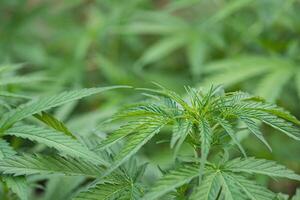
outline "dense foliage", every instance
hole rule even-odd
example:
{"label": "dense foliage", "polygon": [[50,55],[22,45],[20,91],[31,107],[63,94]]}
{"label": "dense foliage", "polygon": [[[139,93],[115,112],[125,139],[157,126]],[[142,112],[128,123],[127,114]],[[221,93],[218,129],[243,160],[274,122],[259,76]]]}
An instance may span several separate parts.
{"label": "dense foliage", "polygon": [[144,199],[190,199],[225,200],[230,199],[275,200],[300,199],[300,151],[299,147],[300,133],[300,113],[298,107],[300,92],[299,44],[300,26],[300,2],[296,0],[134,0],[76,0],[72,1],[30,0],[1,0],[0,6],[0,199],[10,200],[17,199],[27,200],[106,199]]}

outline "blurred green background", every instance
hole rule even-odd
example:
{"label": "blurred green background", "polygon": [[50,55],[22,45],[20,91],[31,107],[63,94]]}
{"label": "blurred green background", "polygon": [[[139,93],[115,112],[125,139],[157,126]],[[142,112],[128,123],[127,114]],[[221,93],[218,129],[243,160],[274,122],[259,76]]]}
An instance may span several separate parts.
{"label": "blurred green background", "polygon": [[[184,85],[200,87],[223,84],[227,91],[243,90],[263,97],[271,102],[275,102],[300,118],[299,102],[300,98],[300,28],[300,1],[294,0],[125,0],[0,0],[0,65],[10,70],[0,74],[0,85],[2,90],[15,91],[32,96],[62,91],[67,89],[111,85],[130,85],[136,87],[153,87],[152,82],[157,82],[184,95]],[[112,92],[59,108],[55,113],[57,117],[67,122],[72,129],[84,135],[99,129],[101,122],[116,111],[118,107],[142,98],[138,91],[122,91]],[[300,144],[263,126],[267,139],[273,148],[273,153],[269,152],[264,146],[252,138],[246,138],[243,143],[249,155],[276,160],[300,173]],[[172,159],[167,144],[148,144],[145,149],[145,155],[160,164],[166,164]],[[262,179],[273,191],[293,194],[299,183]],[[161,147],[161,152],[153,152],[153,145],[156,149]],[[33,152],[39,149],[35,146]],[[17,140],[15,145],[19,145]]]}

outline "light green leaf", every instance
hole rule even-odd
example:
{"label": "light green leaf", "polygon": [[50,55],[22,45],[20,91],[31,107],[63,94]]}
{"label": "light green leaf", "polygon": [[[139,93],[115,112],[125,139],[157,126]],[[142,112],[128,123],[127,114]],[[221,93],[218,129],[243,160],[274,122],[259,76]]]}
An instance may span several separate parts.
{"label": "light green leaf", "polygon": [[270,146],[266,140],[265,139],[262,133],[259,128],[259,125],[256,124],[255,121],[254,121],[250,119],[245,117],[241,117],[241,119],[246,125],[251,132],[260,140],[267,146],[270,151],[272,151],[271,147]]}
{"label": "light green leaf", "polygon": [[100,151],[110,146],[126,137],[134,132],[138,131],[139,128],[141,128],[147,124],[147,120],[140,120],[138,119],[134,121],[131,121],[122,126],[118,129],[117,130],[110,134],[95,148],[96,151]]}
{"label": "light green leaf", "polygon": [[300,140],[300,129],[289,122],[278,117],[267,113],[262,113],[262,112],[260,113],[255,113],[253,116],[253,117],[262,121],[266,124],[282,132],[288,136],[296,140]]}
{"label": "light green leaf", "polygon": [[236,136],[234,131],[231,125],[228,121],[224,120],[225,119],[218,118],[217,120],[218,122],[224,129],[232,139],[235,144],[237,145],[244,156],[245,157],[247,157],[244,149],[240,143],[237,137]]}
{"label": "light green leaf", "polygon": [[285,166],[277,164],[276,162],[262,159],[249,158],[245,159],[238,158],[227,162],[224,166],[224,170],[236,173],[240,173],[259,174],[266,175],[271,177],[286,178],[300,181],[300,175],[295,174],[292,170],[286,168]]}
{"label": "light green leaf", "polygon": [[12,156],[16,154],[16,153],[13,149],[9,144],[9,143],[4,140],[0,138],[0,159],[4,159],[4,158]]}
{"label": "light green leaf", "polygon": [[249,6],[250,3],[254,1],[255,0],[234,0],[229,2],[221,8],[219,12],[218,12],[209,19],[209,22],[215,22],[213,23],[220,21],[233,14],[233,13],[238,11],[242,9],[241,8],[248,6]]}
{"label": "light green leaf", "polygon": [[108,169],[108,171],[104,174],[107,175],[111,173],[111,172],[117,168],[126,161],[132,156],[145,144],[154,137],[154,135],[158,133],[163,126],[169,122],[165,118],[161,118],[157,117],[158,118],[150,118],[150,119],[146,126],[145,126],[140,129],[135,133],[131,135],[127,138],[127,142],[125,144],[122,148],[121,152],[118,153],[115,159],[115,160]]}
{"label": "light green leaf", "polygon": [[214,172],[205,176],[203,180],[193,193],[192,192],[191,200],[216,200],[219,193],[221,189],[221,180],[220,182],[219,172]]}
{"label": "light green leaf", "polygon": [[[258,75],[266,73],[269,69],[268,65],[263,65],[266,67],[262,67],[258,64],[256,63],[261,59],[254,57],[256,58],[245,58],[241,57],[243,58],[239,58],[231,60],[224,60],[209,64],[209,65],[205,67],[205,70],[207,74],[203,84],[201,85],[208,86],[209,86],[213,84],[216,85],[221,84],[227,87],[249,79]],[[266,60],[261,63],[266,64]]]}
{"label": "light green leaf", "polygon": [[[120,199],[124,199],[124,192],[128,191],[130,189],[130,185],[123,183],[125,184],[104,183],[106,184],[99,184],[94,187],[88,188],[88,190],[80,193],[75,197],[74,196],[73,200],[95,200],[99,199],[103,200]],[[130,200],[132,199],[127,199]],[[123,194],[123,198],[122,196]]]}
{"label": "light green leaf", "polygon": [[81,158],[96,164],[102,164],[107,166],[110,165],[95,153],[91,151],[86,147],[73,138],[55,130],[48,129],[40,127],[33,126],[27,125],[20,125],[10,129],[5,132],[6,135],[12,135],[23,138],[38,142],[39,143],[47,145],[48,147],[52,147],[56,149],[62,153],[76,158]]}
{"label": "light green leaf", "polygon": [[101,172],[103,172],[103,168],[93,164],[83,161],[85,160],[65,158],[57,156],[30,155],[24,155],[22,156],[13,156],[0,160],[0,173],[14,175],[14,176],[25,175],[40,174],[44,175],[51,174],[60,174],[76,176],[101,177]]}
{"label": "light green leaf", "polygon": [[148,49],[145,51],[141,59],[139,60],[137,65],[140,67],[142,67],[145,65],[155,62],[171,53],[173,51],[181,47],[185,44],[186,40],[186,38],[180,35],[175,35],[163,39],[159,41],[153,45]]}
{"label": "light green leaf", "polygon": [[160,179],[151,187],[148,193],[146,193],[142,200],[154,200],[158,199],[162,196],[189,182],[194,178],[198,176],[199,176],[199,167],[195,165],[184,165],[177,169],[173,170],[172,170],[167,173]]}
{"label": "light green leaf", "polygon": [[207,51],[207,47],[203,41],[203,39],[196,34],[194,34],[191,38],[188,44],[187,53],[187,55],[190,67],[193,75],[196,76],[200,75],[203,71],[204,66],[203,65],[204,60],[205,62]]}
{"label": "light green leaf", "polygon": [[[222,195],[223,195],[225,200],[234,200],[239,198],[236,198],[240,195],[233,183],[232,180],[228,179],[224,174],[220,173],[220,181],[222,185]],[[241,198],[239,197],[240,200],[244,199],[243,197]]]}
{"label": "light green leaf", "polygon": [[259,185],[255,182],[250,180],[247,180],[245,177],[233,174],[225,174],[223,173],[227,178],[232,180],[236,185],[236,186],[240,187],[243,192],[247,195],[249,199],[254,200],[270,200],[275,198],[275,194],[266,188],[263,187]]}
{"label": "light green leaf", "polygon": [[281,92],[283,88],[291,78],[293,75],[293,70],[288,66],[283,67],[285,68],[280,68],[265,76],[257,86],[256,88],[257,88],[255,93],[259,96],[261,96],[272,102],[273,102],[277,99]]}
{"label": "light green leaf", "polygon": [[5,116],[1,118],[0,123],[1,130],[3,130],[7,129],[13,125],[16,122],[34,114],[47,110],[51,108],[59,106],[72,101],[76,100],[98,93],[109,90],[120,88],[129,88],[126,86],[112,86],[110,87],[94,88],[74,90],[73,91],[65,92],[52,96],[48,97],[44,97],[33,100],[27,103],[22,105],[6,114]]}
{"label": "light green leaf", "polygon": [[[2,176],[2,180],[6,183],[8,188],[12,190],[21,200],[28,200],[29,188],[28,184],[25,178],[26,177],[22,177]],[[2,160],[6,158],[8,158],[15,155],[16,153],[10,145],[5,140],[1,139],[0,140],[0,160]]]}
{"label": "light green leaf", "polygon": [[22,76],[17,76],[7,77],[0,80],[0,86],[14,84],[23,84],[37,82],[48,80],[46,78],[39,74],[39,75]]}
{"label": "light green leaf", "polygon": [[204,172],[204,168],[207,160],[208,154],[209,154],[211,145],[213,133],[209,123],[209,121],[204,118],[204,119],[201,120],[199,127],[200,131],[201,143],[201,155],[200,174],[202,175]]}
{"label": "light green leaf", "polygon": [[30,192],[28,183],[24,177],[17,177],[7,176],[3,176],[2,178],[6,183],[8,187],[9,188],[22,200],[27,200],[29,199],[28,196]]}
{"label": "light green leaf", "polygon": [[[57,175],[53,175],[48,178],[45,188],[45,191],[43,196],[43,200],[70,200],[76,190],[85,183],[86,179],[86,178],[82,176],[71,176]],[[65,187],[60,187],[63,185]]]}
{"label": "light green leaf", "polygon": [[[174,125],[173,128],[172,137],[170,143],[170,147],[172,148],[182,139],[180,138],[184,138],[185,139],[191,129],[191,124],[188,120],[178,119],[180,120],[176,120]],[[179,147],[181,145],[180,143]]]}
{"label": "light green leaf", "polygon": [[65,125],[65,124],[57,119],[53,116],[48,113],[44,112],[40,113],[42,114],[35,114],[34,116],[38,119],[54,129],[72,137],[75,138],[75,137],[69,130]]}
{"label": "light green leaf", "polygon": [[21,94],[18,94],[5,91],[0,91],[0,96],[5,97],[17,98],[24,99],[32,99],[32,97]]}

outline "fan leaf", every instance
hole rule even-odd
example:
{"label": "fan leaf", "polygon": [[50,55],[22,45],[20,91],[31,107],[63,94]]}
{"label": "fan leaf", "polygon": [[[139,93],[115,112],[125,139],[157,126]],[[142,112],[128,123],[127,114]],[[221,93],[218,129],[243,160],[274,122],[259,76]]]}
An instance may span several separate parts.
{"label": "fan leaf", "polygon": [[94,88],[74,90],[73,91],[65,92],[52,96],[35,99],[27,103],[22,105],[6,114],[5,116],[1,118],[0,123],[1,130],[3,130],[7,129],[13,125],[16,122],[34,114],[47,110],[51,108],[59,106],[69,102],[83,98],[94,94],[109,90],[120,88],[129,88],[126,86],[112,86],[110,87]]}

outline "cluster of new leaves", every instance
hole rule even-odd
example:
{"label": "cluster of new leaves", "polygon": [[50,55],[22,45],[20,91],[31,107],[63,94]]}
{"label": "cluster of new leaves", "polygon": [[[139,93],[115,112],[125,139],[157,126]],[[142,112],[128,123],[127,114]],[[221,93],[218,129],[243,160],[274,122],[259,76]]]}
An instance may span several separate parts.
{"label": "cluster of new leaves", "polygon": [[[272,161],[252,158],[247,158],[246,153],[237,136],[237,126],[241,123],[256,137],[271,150],[270,146],[260,130],[261,122],[268,125],[296,140],[300,139],[299,122],[296,118],[286,111],[272,104],[266,103],[260,98],[242,92],[224,93],[221,87],[212,88],[208,91],[197,90],[192,88],[187,88],[188,95],[186,99],[173,92],[161,87],[159,90],[141,89],[153,94],[146,94],[155,100],[140,103],[125,109],[116,115],[116,119],[126,119],[127,123],[111,134],[95,149],[100,151],[123,139],[127,140],[121,150],[114,158],[112,165],[105,174],[108,174],[128,160],[134,154],[146,143],[159,133],[162,127],[166,125],[172,125],[173,129],[170,145],[176,154],[183,142],[189,143],[195,150],[199,159],[191,163],[183,163],[182,166],[167,173],[150,189],[143,199],[158,199],[180,187],[187,184],[186,195],[193,199],[272,199],[276,196],[270,191],[250,180],[243,174],[261,174],[273,177],[287,178],[296,180],[300,180],[300,176]],[[217,163],[211,163],[208,159],[213,148],[221,146],[225,151],[231,141],[239,148],[244,157],[233,160],[224,159]],[[198,179],[198,183],[194,184],[194,179]]]}

